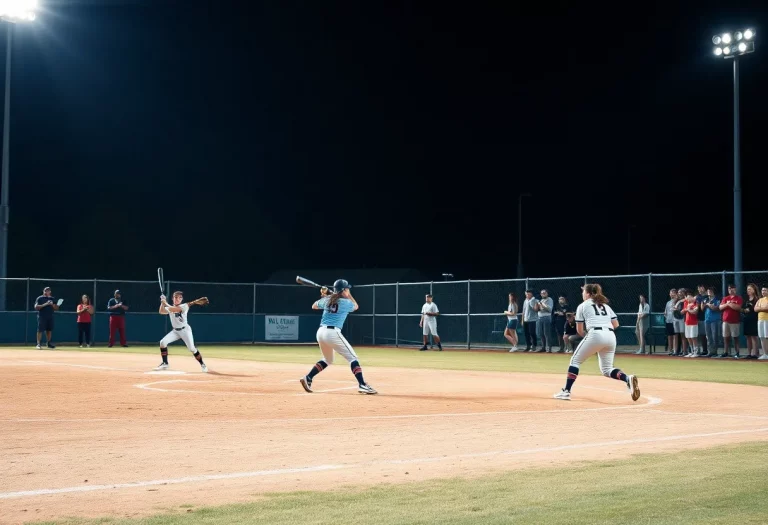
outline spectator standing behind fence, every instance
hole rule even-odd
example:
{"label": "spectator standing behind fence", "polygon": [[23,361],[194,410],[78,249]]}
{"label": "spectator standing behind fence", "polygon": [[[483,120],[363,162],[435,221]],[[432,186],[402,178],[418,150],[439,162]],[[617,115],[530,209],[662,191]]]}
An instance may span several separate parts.
{"label": "spectator standing behind fence", "polygon": [[670,300],[666,303],[664,312],[665,320],[665,330],[667,337],[667,342],[669,351],[668,355],[673,356],[677,354],[677,338],[674,324],[676,320],[674,314],[677,301],[677,289],[671,289],[669,293]]}
{"label": "spectator standing behind fence", "polygon": [[47,348],[54,349],[55,347],[52,343],[52,333],[54,325],[54,321],[53,316],[55,311],[59,309],[59,305],[56,303],[56,299],[52,295],[51,287],[45,287],[42,295],[36,299],[34,307],[37,312],[38,319],[37,340],[36,349],[41,349],[41,337],[43,332],[46,332],[47,344]]}
{"label": "spectator standing behind fence", "polygon": [[743,299],[738,295],[735,285],[729,283],[728,288],[729,295],[723,298],[719,307],[722,314],[722,331],[724,342],[724,354],[718,357],[725,358],[729,357],[729,346],[732,339],[734,346],[734,358],[738,360],[740,352],[739,343],[740,331],[741,311],[743,303]]}
{"label": "spectator standing behind fence", "polygon": [[128,347],[125,332],[125,318],[126,312],[129,308],[123,302],[120,290],[115,290],[114,297],[109,300],[107,308],[109,315],[109,338],[108,347],[114,347],[115,332],[119,331],[121,346]]}
{"label": "spectator standing behind fence", "polygon": [[677,301],[675,307],[676,309],[675,314],[675,329],[676,337],[679,338],[678,347],[679,351],[678,355],[684,356],[688,354],[688,342],[685,336],[685,313],[683,310],[686,294],[686,289],[680,288],[677,292]]}
{"label": "spectator standing behind fence", "polygon": [[636,354],[646,354],[646,335],[648,331],[650,323],[650,305],[648,304],[645,296],[641,294],[639,296],[639,306],[636,324],[636,336],[639,344],[639,348]]}
{"label": "spectator standing behind fence", "polygon": [[541,341],[541,347],[537,352],[551,352],[553,343],[552,336],[552,320],[553,300],[550,298],[547,290],[542,290],[540,294],[541,298],[535,307],[538,316],[537,325],[537,331]]}
{"label": "spectator standing behind fence", "polygon": [[567,300],[564,296],[560,296],[557,304],[554,309],[553,316],[553,326],[556,338],[559,342],[559,348],[558,353],[563,353],[565,349],[565,345],[563,337],[567,313],[571,310]]}
{"label": "spectator standing behind fence", "polygon": [[526,352],[534,351],[537,344],[536,331],[538,317],[536,311],[536,305],[538,304],[538,300],[533,295],[533,290],[526,290],[526,299],[523,304],[523,313],[522,318],[525,340],[526,338]]}
{"label": "spectator standing behind fence", "polygon": [[707,290],[707,298],[703,305],[705,309],[705,331],[707,340],[709,357],[717,357],[719,345],[721,341],[721,328],[722,322],[720,308],[720,299],[717,298],[715,288],[710,286]]}
{"label": "spectator standing behind fence", "polygon": [[743,317],[743,332],[746,339],[748,352],[745,359],[758,359],[758,330],[757,326],[758,320],[758,315],[754,308],[759,300],[757,284],[751,283],[747,287],[747,297],[744,303],[742,311]]}
{"label": "spectator standing behind fence", "polygon": [[95,313],[92,305],[91,305],[89,296],[85,294],[81,297],[81,302],[77,307],[77,317],[78,335],[79,347],[82,348],[84,343],[90,348],[91,344],[91,337],[92,315]]}
{"label": "spectator standing behind fence", "polygon": [[692,290],[686,290],[686,298],[683,304],[683,310],[685,314],[685,336],[688,342],[689,348],[689,352],[684,356],[690,358],[694,358],[698,356],[698,304]]}
{"label": "spectator standing behind fence", "polygon": [[509,352],[515,352],[519,349],[517,348],[518,340],[517,330],[518,322],[517,316],[518,312],[518,308],[515,294],[511,292],[508,296],[509,303],[508,309],[504,312],[507,318],[507,324],[504,333],[504,337],[509,341],[512,346]]}
{"label": "spectator standing behind fence", "polygon": [[763,286],[761,290],[762,297],[757,302],[755,309],[758,313],[758,333],[762,348],[762,355],[757,359],[762,360],[768,360],[768,286]]}
{"label": "spectator standing behind fence", "polygon": [[699,346],[700,350],[699,355],[704,356],[708,356],[708,348],[706,335],[705,318],[706,312],[705,303],[707,299],[706,287],[702,284],[699,284],[697,288],[699,294],[695,297],[698,307],[698,314],[699,342]]}

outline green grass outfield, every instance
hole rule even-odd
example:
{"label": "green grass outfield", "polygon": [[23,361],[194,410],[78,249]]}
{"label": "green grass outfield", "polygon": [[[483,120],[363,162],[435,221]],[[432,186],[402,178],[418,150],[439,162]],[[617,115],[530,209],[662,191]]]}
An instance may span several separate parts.
{"label": "green grass outfield", "polygon": [[[513,372],[524,373],[566,373],[570,354],[547,354],[513,353],[494,351],[432,351],[420,352],[412,349],[377,347],[356,347],[362,366]],[[630,354],[617,354],[615,364],[628,373],[635,374],[642,378],[653,378],[755,385],[768,387],[768,362],[752,360],[726,360],[702,358],[691,359],[662,356],[637,356]],[[199,347],[204,357],[271,362],[300,363],[310,366],[319,359],[319,350],[315,345],[299,346],[203,346]],[[88,352],[151,354],[159,359],[159,350],[157,346],[147,347],[137,346],[128,348],[99,348],[83,349],[63,347],[58,349]],[[596,357],[588,360],[582,367],[581,374],[599,375]],[[169,347],[169,355],[190,356],[185,347],[176,345]]]}
{"label": "green grass outfield", "polygon": [[[253,503],[201,508],[193,501],[152,517],[133,520],[104,519],[94,520],[65,520],[43,523],[98,523],[164,525],[251,524],[288,525],[328,525],[477,524],[488,525],[517,523],[550,525],[597,524],[768,524],[768,443],[762,442],[666,454],[643,454],[615,462],[581,462],[568,467],[524,469],[477,479],[459,478],[362,488],[346,486],[329,491],[284,493],[255,496]],[[358,351],[363,366],[544,373],[565,373],[570,356],[562,354],[520,354],[468,351],[422,352],[406,349],[360,347]],[[768,387],[768,366],[763,362],[617,355],[616,365],[641,377],[746,384]],[[209,358],[312,364],[319,356],[315,346],[202,346],[202,353]],[[82,351],[92,352],[152,354],[153,358],[160,352],[155,346],[113,349],[97,348]],[[583,374],[598,375],[596,359],[590,359],[583,368]],[[190,356],[184,347],[170,347],[171,355]]]}

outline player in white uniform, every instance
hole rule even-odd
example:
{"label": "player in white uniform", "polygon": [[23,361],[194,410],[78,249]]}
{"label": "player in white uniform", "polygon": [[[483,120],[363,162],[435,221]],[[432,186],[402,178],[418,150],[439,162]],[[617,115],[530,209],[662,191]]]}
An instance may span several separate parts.
{"label": "player in white uniform", "polygon": [[323,311],[321,322],[316,335],[323,357],[310,371],[306,376],[301,378],[300,382],[305,391],[311,393],[313,378],[334,362],[334,352],[342,355],[350,364],[352,372],[358,381],[358,392],[364,394],[377,394],[376,390],[364,381],[362,370],[355,351],[343,335],[341,330],[348,314],[358,309],[358,305],[349,290],[350,286],[345,279],[337,279],[334,284],[334,291],[329,295],[326,287],[321,290],[322,298],[318,300],[312,305],[312,309]]}
{"label": "player in white uniform", "polygon": [[183,294],[180,290],[173,293],[173,304],[172,306],[167,303],[165,295],[160,295],[161,304],[158,312],[163,315],[169,315],[172,326],[172,330],[160,341],[160,346],[162,362],[155,370],[164,370],[169,368],[167,346],[171,343],[181,339],[189,350],[200,364],[203,373],[207,373],[208,369],[200,353],[195,347],[192,329],[187,322],[187,313],[191,305],[203,305],[208,304],[209,300],[205,297],[187,303],[183,303]]}
{"label": "player in white uniform", "polygon": [[423,346],[420,351],[427,351],[428,336],[431,334],[440,351],[442,351],[442,347],[440,339],[437,333],[437,317],[439,314],[439,310],[437,306],[433,301],[433,297],[430,293],[425,296],[426,301],[422,308],[419,326],[423,328]]}
{"label": "player in white uniform", "polygon": [[608,304],[608,299],[603,295],[601,286],[597,284],[587,284],[581,288],[583,301],[577,308],[575,318],[578,334],[584,338],[573,353],[568,371],[566,385],[561,391],[554,395],[555,399],[570,400],[571,388],[577,377],[582,363],[597,352],[600,368],[604,376],[625,382],[634,402],[639,399],[640,393],[637,376],[631,375],[626,375],[619,369],[613,367],[614,356],[616,348],[616,339],[614,331],[619,325],[616,314]]}

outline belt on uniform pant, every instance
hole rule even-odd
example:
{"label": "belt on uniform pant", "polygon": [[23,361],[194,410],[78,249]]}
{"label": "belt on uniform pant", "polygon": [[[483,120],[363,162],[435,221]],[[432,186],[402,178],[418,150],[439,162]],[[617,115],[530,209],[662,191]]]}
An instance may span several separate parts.
{"label": "belt on uniform pant", "polygon": [[328,329],[334,329],[337,327],[330,325],[325,325],[324,327]]}
{"label": "belt on uniform pant", "polygon": [[180,331],[185,329],[187,327],[183,327],[179,328],[174,328],[175,331]]}
{"label": "belt on uniform pant", "polygon": [[609,331],[614,332],[614,330],[615,329],[611,328],[594,327],[589,330],[604,330],[604,329]]}

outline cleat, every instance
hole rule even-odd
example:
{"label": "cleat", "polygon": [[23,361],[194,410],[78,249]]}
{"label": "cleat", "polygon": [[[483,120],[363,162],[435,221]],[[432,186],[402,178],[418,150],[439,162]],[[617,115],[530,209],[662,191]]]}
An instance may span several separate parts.
{"label": "cleat", "polygon": [[162,363],[155,368],[153,369],[156,371],[163,370],[167,370],[169,367],[170,366],[166,363]]}
{"label": "cleat", "polygon": [[561,391],[557,393],[553,396],[555,399],[566,400],[570,400],[570,391],[563,389]]}
{"label": "cleat", "polygon": [[37,344],[36,347],[37,350],[41,350],[42,348],[40,344]]}
{"label": "cleat", "polygon": [[49,349],[55,349],[56,347],[56,346],[50,343],[48,343],[47,346]]}
{"label": "cleat", "polygon": [[203,364],[201,364],[201,370],[203,373],[207,373],[208,372],[208,368],[207,365]]}
{"label": "cleat", "polygon": [[638,380],[637,376],[633,375],[628,376],[627,387],[631,395],[632,401],[637,401],[640,397],[640,392]]}
{"label": "cleat", "polygon": [[305,391],[309,393],[312,393],[311,380],[309,379],[306,376],[302,378],[301,377],[300,382]]}
{"label": "cleat", "polygon": [[359,393],[366,394],[377,394],[377,391],[369,385],[367,384],[360,384],[358,390]]}
{"label": "cleat", "polygon": [[419,351],[426,351],[428,350],[427,346],[424,346],[420,348]]}

